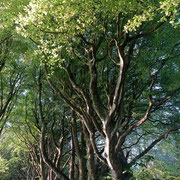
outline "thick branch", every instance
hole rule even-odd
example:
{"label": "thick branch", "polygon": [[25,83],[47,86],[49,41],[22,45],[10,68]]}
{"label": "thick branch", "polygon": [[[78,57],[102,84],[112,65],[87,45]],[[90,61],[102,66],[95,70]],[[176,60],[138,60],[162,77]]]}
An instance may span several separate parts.
{"label": "thick branch", "polygon": [[103,105],[98,92],[97,83],[97,70],[95,65],[96,63],[95,57],[94,56],[92,60],[91,58],[89,65],[90,73],[90,92],[92,99],[94,107],[95,110],[102,122],[103,120],[104,122],[105,116],[106,118],[105,111],[104,105]]}
{"label": "thick branch", "polygon": [[42,99],[41,95],[42,91],[41,74],[41,70],[40,73],[38,81],[38,88],[39,86],[38,95],[39,93],[38,100],[38,104],[40,120],[41,120],[42,124],[41,132],[40,137],[40,147],[41,153],[43,160],[50,169],[55,173],[57,177],[63,180],[69,180],[69,179],[64,173],[57,169],[53,163],[49,160],[46,153],[45,146],[44,138],[46,129],[45,120],[43,115],[42,102],[41,97]]}
{"label": "thick branch", "polygon": [[49,78],[48,73],[47,66],[45,62],[44,66],[45,64],[45,73],[47,81],[52,89],[53,89],[60,98],[62,98],[62,100],[66,103],[76,112],[80,115],[82,115],[82,113],[80,109],[75,105],[77,104],[73,104],[72,101],[73,100],[70,100],[64,96],[62,92],[58,89],[53,81]]}
{"label": "thick branch", "polygon": [[78,93],[82,95],[83,98],[86,103],[87,112],[89,112],[89,110],[91,106],[90,98],[89,98],[88,94],[85,93],[82,88],[79,87],[76,83],[73,76],[71,71],[69,67],[67,68],[65,68],[65,70],[67,73],[69,78],[69,82],[70,82],[74,90],[78,92]]}
{"label": "thick branch", "polygon": [[63,180],[69,180],[69,179],[64,173],[57,169],[53,163],[49,160],[46,154],[44,144],[45,144],[44,140],[45,132],[45,128],[44,123],[41,130],[40,141],[40,147],[43,160],[50,169],[52,169],[52,170],[56,175],[57,177]]}
{"label": "thick branch", "polygon": [[97,156],[103,163],[107,165],[107,162],[105,158],[103,158],[96,145],[95,140],[94,134],[91,133],[90,136],[91,146],[92,144],[93,149]]}
{"label": "thick branch", "polygon": [[106,128],[109,124],[115,112],[119,106],[122,101],[123,89],[123,84],[124,76],[123,74],[125,69],[124,65],[125,67],[125,62],[123,61],[125,61],[119,46],[117,41],[115,41],[116,46],[117,48],[119,60],[120,61],[119,72],[118,80],[117,81],[115,90],[113,98],[113,100],[111,108],[109,112],[109,117],[107,118],[106,125],[105,124]]}
{"label": "thick branch", "polygon": [[81,157],[82,156],[82,152],[79,146],[77,134],[77,128],[75,116],[74,112],[72,112],[72,138],[75,149],[75,151],[78,157]]}

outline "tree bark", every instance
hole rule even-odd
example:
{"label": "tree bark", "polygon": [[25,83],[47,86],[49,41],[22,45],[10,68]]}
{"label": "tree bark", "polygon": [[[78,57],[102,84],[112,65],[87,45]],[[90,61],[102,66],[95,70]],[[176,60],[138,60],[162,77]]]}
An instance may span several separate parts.
{"label": "tree bark", "polygon": [[87,170],[87,164],[86,166],[87,161],[85,157],[86,155],[86,143],[83,132],[81,131],[80,133],[81,147],[78,141],[77,130],[76,118],[74,112],[72,114],[72,137],[73,141],[76,154],[78,158],[79,168],[79,180],[86,180],[88,179]]}
{"label": "tree bark", "polygon": [[88,179],[87,170],[87,161],[85,157],[86,155],[86,143],[84,135],[84,134],[81,130],[81,136],[80,134],[81,138],[81,155],[79,159],[79,180],[86,180]]}
{"label": "tree bark", "polygon": [[71,180],[75,180],[74,176],[75,178],[75,151],[73,139],[72,134],[72,130],[71,132],[71,152],[72,150],[71,155],[70,165],[69,174],[69,179]]}
{"label": "tree bark", "polygon": [[41,176],[41,180],[46,180],[45,166],[44,162],[43,161],[42,156],[40,156],[40,168],[41,174],[40,172]]}
{"label": "tree bark", "polygon": [[40,149],[42,156],[42,160],[43,158],[44,164],[45,162],[47,166],[54,172],[56,176],[62,180],[69,180],[69,178],[55,166],[52,162],[52,161],[49,160],[45,150],[45,144],[44,140],[45,132],[45,126],[43,123],[40,136]]}
{"label": "tree bark", "polygon": [[116,135],[114,136],[110,139],[107,134],[106,141],[106,142],[104,154],[106,158],[109,167],[110,167],[112,174],[113,178],[116,180],[128,180],[132,177],[132,173],[130,172],[130,168],[128,164],[127,159],[124,155],[124,154],[121,148],[116,149],[115,146],[116,148],[117,139]]}
{"label": "tree bark", "polygon": [[111,165],[111,167],[112,175],[115,180],[128,180],[132,177],[132,173],[128,170],[130,170],[128,166],[127,162],[124,156],[120,153],[115,153],[117,154],[112,154],[111,158],[110,159],[112,167]]}
{"label": "tree bark", "polygon": [[87,180],[88,179],[87,176],[86,160],[84,157],[82,158],[80,158],[79,161],[79,180]]}
{"label": "tree bark", "polygon": [[90,142],[89,141],[87,149],[88,157],[89,168],[90,180],[95,180],[95,170],[94,155],[93,148]]}

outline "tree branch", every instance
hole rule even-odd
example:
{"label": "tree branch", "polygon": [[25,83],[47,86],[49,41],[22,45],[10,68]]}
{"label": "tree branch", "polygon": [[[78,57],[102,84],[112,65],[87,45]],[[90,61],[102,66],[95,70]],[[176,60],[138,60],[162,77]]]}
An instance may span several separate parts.
{"label": "tree branch", "polygon": [[176,131],[180,129],[180,127],[176,127],[178,128],[173,128],[168,130],[162,135],[160,136],[155,140],[143,151],[132,160],[129,164],[132,165],[139,159],[142,157],[149,151],[158,143],[163,139],[167,138],[169,134],[170,133],[174,131]]}

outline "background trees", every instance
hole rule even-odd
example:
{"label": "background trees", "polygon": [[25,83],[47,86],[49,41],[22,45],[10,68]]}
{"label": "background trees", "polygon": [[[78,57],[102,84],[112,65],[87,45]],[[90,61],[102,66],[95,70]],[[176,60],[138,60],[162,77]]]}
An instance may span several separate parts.
{"label": "background trees", "polygon": [[[25,7],[19,5],[15,12],[20,12],[13,22],[18,33],[24,36],[24,41],[28,43],[32,54],[27,56],[23,55],[20,59],[24,61],[25,57],[29,58],[26,77],[19,98],[30,97],[29,101],[24,110],[25,124],[24,129],[28,129],[27,140],[31,136],[30,144],[35,148],[37,159],[36,163],[38,167],[34,166],[41,179],[51,178],[68,179],[85,179],[89,176],[92,180],[99,178],[95,175],[102,170],[107,173],[111,172],[111,176],[115,179],[129,179],[133,176],[132,167],[138,164],[140,159],[150,151],[154,146],[173,132],[179,130],[179,92],[180,88],[179,77],[179,31],[178,12],[179,2],[170,0],[162,1],[149,1],[145,2],[139,1],[90,1],[85,2],[79,1],[48,1],[44,0],[40,1],[33,0]],[[10,10],[14,1],[11,1],[10,5],[2,4]],[[20,102],[18,107],[23,108]],[[55,157],[51,156],[52,151]],[[31,78],[27,78],[31,74]]]}

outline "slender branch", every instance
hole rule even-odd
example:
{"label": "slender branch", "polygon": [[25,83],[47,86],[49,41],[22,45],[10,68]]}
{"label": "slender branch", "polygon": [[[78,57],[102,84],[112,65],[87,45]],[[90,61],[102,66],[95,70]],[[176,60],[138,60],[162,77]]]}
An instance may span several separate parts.
{"label": "slender branch", "polygon": [[85,93],[82,88],[79,87],[76,83],[73,76],[71,71],[69,67],[68,68],[64,68],[68,75],[69,79],[70,82],[72,86],[78,93],[82,95],[83,98],[86,103],[87,112],[89,112],[91,106],[92,109],[90,99],[88,95],[88,94]]}
{"label": "slender branch", "polygon": [[172,91],[162,98],[156,100],[154,104],[155,108],[156,108],[161,105],[165,103],[166,102],[180,91],[180,88],[176,88],[176,89]]}
{"label": "slender branch", "polygon": [[145,134],[140,135],[140,136],[135,143],[134,143],[129,146],[122,148],[125,149],[129,149],[133,146],[137,145],[143,136]]}
{"label": "slender branch", "polygon": [[151,110],[153,105],[151,101],[150,100],[149,105],[143,118],[142,118],[138,121],[129,126],[125,132],[121,135],[119,136],[118,143],[117,141],[116,148],[114,149],[118,150],[119,148],[123,143],[127,135],[129,135],[132,130],[136,127],[140,126],[142,124],[149,118]]}
{"label": "slender branch", "polygon": [[108,55],[111,61],[118,67],[120,66],[120,63],[117,63],[113,58],[111,54],[112,49],[111,51],[111,44],[116,40],[113,39],[109,42],[108,47]]}
{"label": "slender branch", "polygon": [[77,104],[73,104],[72,101],[73,100],[70,100],[64,96],[62,92],[57,88],[54,82],[50,79],[48,75],[48,71],[46,63],[44,63],[45,71],[45,73],[47,81],[52,89],[56,92],[58,96],[62,98],[64,102],[65,102],[76,112],[80,115],[82,115],[82,113],[80,109],[75,105]]}
{"label": "slender branch", "polygon": [[80,34],[76,37],[78,37],[87,45],[93,46],[92,45],[94,44],[86,40],[82,34]]}
{"label": "slender branch", "polygon": [[131,165],[135,163],[136,161],[142,157],[148,152],[158,143],[163,139],[167,138],[169,134],[170,133],[174,131],[176,131],[180,129],[180,127],[176,127],[178,128],[173,128],[168,130],[162,135],[160,136],[155,140],[143,151],[132,160],[129,164]]}
{"label": "slender branch", "polygon": [[97,156],[103,163],[107,165],[107,162],[105,158],[103,157],[102,156],[98,149],[97,148],[95,141],[94,134],[95,133],[91,133],[90,135],[90,139],[93,149]]}
{"label": "slender branch", "polygon": [[104,105],[103,105],[98,92],[97,83],[97,76],[96,61],[95,57],[92,57],[92,60],[91,58],[89,63],[90,75],[90,92],[92,99],[93,105],[95,110],[102,122],[103,122],[106,116],[105,114],[105,110]]}
{"label": "slender branch", "polygon": [[165,21],[164,21],[162,22],[161,22],[157,25],[151,29],[147,31],[140,34],[141,33],[136,34],[135,36],[129,37],[127,39],[128,42],[132,41],[132,40],[140,38],[146,36],[155,31],[165,23]]}

